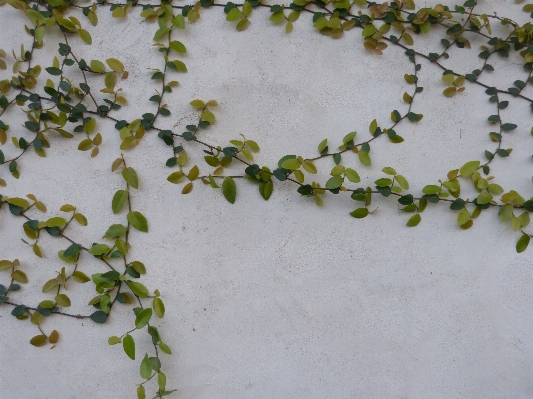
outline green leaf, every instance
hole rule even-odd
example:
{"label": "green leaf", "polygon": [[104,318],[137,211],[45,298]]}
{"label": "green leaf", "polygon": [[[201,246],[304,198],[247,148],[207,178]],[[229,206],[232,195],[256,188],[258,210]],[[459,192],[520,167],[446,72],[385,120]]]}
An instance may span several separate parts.
{"label": "green leaf", "polygon": [[173,62],[177,69],[183,72],[187,72],[187,68],[185,64],[181,61],[177,60],[174,60]]}
{"label": "green leaf", "polygon": [[45,68],[45,69],[50,75],[57,76],[61,75],[61,69],[54,67],[47,67],[49,68]]}
{"label": "green leaf", "polygon": [[204,110],[201,115],[201,119],[206,121],[212,124],[214,124],[216,120],[214,115],[211,111],[207,110]]}
{"label": "green leaf", "polygon": [[27,276],[26,275],[23,271],[19,270],[16,270],[11,273],[11,277],[13,280],[24,284],[28,282]]}
{"label": "green leaf", "polygon": [[95,244],[97,245],[93,245],[88,251],[88,253],[93,255],[98,256],[108,253],[111,249],[108,245],[104,244]]}
{"label": "green leaf", "polygon": [[369,155],[368,152],[367,152],[363,150],[359,150],[358,155],[359,160],[363,165],[367,166],[371,166],[371,160]]}
{"label": "green leaf", "polygon": [[30,341],[30,344],[34,346],[39,347],[44,346],[47,342],[47,336],[43,334],[42,335],[38,335],[33,337]]}
{"label": "green leaf", "polygon": [[120,18],[125,17],[126,13],[124,8],[120,7],[116,7],[112,12],[112,17],[115,18]]}
{"label": "green leaf", "polygon": [[[77,244],[73,244],[64,251],[58,251],[57,256],[64,262],[71,263],[75,262],[78,258],[76,255],[80,252],[80,248]],[[73,255],[69,255],[73,253],[75,254]]]}
{"label": "green leaf", "polygon": [[163,302],[159,297],[155,297],[157,298],[154,298],[152,306],[155,312],[159,318],[163,318],[164,316],[165,311],[165,307]]}
{"label": "green leaf", "polygon": [[161,349],[164,353],[169,355],[173,353],[172,352],[171,350],[165,343],[161,342],[159,345]]}
{"label": "green leaf", "polygon": [[491,194],[487,192],[483,192],[477,197],[476,202],[481,205],[486,204],[492,201],[493,197]]}
{"label": "green leaf", "polygon": [[204,101],[197,99],[190,101],[190,105],[196,108],[204,108],[206,105]]}
{"label": "green leaf", "polygon": [[230,177],[226,177],[223,181],[222,186],[223,195],[229,203],[234,204],[236,197],[236,185],[234,180]]}
{"label": "green leaf", "polygon": [[375,181],[376,186],[381,187],[387,187],[391,185],[392,184],[392,180],[388,178],[381,178]]}
{"label": "green leaf", "polygon": [[138,273],[142,275],[146,274],[146,270],[145,266],[142,262],[138,261],[133,261],[131,264],[131,265]]}
{"label": "green leaf", "polygon": [[197,179],[199,174],[200,174],[200,169],[198,169],[198,165],[194,165],[191,169],[187,175],[187,179],[188,179],[191,181],[193,181]]}
{"label": "green leaf", "polygon": [[112,336],[108,338],[108,344],[111,345],[115,345],[122,342],[122,339],[120,337],[116,336]]}
{"label": "green leaf", "polygon": [[145,356],[140,366],[140,374],[143,379],[147,379],[151,377],[152,369],[151,364],[147,353]]}
{"label": "green leaf", "polygon": [[92,45],[92,38],[89,32],[83,29],[79,29],[78,32],[79,37],[86,43],[90,45],[91,43]]}
{"label": "green leaf", "polygon": [[273,191],[274,186],[272,181],[267,181],[269,182],[263,182],[259,183],[259,190],[260,194],[265,200],[269,199]]}
{"label": "green leaf", "polygon": [[[140,399],[146,399],[146,395],[144,385],[139,385],[137,389],[137,398]],[[179,16],[183,18],[182,14],[181,16],[180,14]]]}
{"label": "green leaf", "polygon": [[28,201],[22,198],[16,197],[12,197],[14,198],[8,198],[7,201],[8,203],[24,208],[29,207],[29,205],[30,205]]}
{"label": "green leaf", "polygon": [[353,169],[351,168],[347,168],[344,170],[344,174],[347,179],[351,182],[355,183],[359,183],[361,179],[360,178],[359,174]]}
{"label": "green leaf", "polygon": [[301,166],[302,166],[303,169],[309,173],[314,174],[318,173],[317,172],[316,166],[310,161],[304,161]]}
{"label": "green leaf", "polygon": [[240,20],[235,27],[239,32],[245,30],[249,25],[250,27],[250,21],[248,18],[244,18]]}
{"label": "green leaf", "polygon": [[528,247],[530,240],[530,236],[527,234],[523,234],[519,239],[516,245],[516,249],[517,253],[520,253],[524,251]]}
{"label": "green leaf", "polygon": [[327,139],[323,139],[325,140],[322,140],[318,146],[318,152],[321,153],[326,149],[327,145]]}
{"label": "green leaf", "polygon": [[407,180],[406,180],[404,176],[400,175],[396,175],[395,178],[396,182],[400,185],[400,187],[406,190],[409,189],[409,185]]}
{"label": "green leaf", "polygon": [[131,226],[140,231],[144,232],[148,232],[148,224],[146,218],[139,212],[135,211],[133,212],[129,212],[127,216],[127,219],[131,225]]}
{"label": "green leaf", "polygon": [[514,207],[512,204],[508,203],[502,206],[499,213],[500,220],[504,221],[510,218],[513,213]]}
{"label": "green leaf", "polygon": [[443,90],[443,94],[447,97],[452,97],[456,94],[457,90],[457,89],[454,85]]}
{"label": "green leaf", "polygon": [[245,17],[249,17],[251,14],[253,9],[251,4],[249,1],[245,1],[243,5],[243,14]]}
{"label": "green leaf", "polygon": [[90,63],[90,66],[93,71],[99,73],[104,73],[105,71],[105,65],[100,61],[96,60],[92,60]]}
{"label": "green leaf", "polygon": [[55,302],[51,300],[44,300],[39,303],[39,306],[45,309],[50,309],[54,308]]}
{"label": "green leaf", "polygon": [[412,216],[411,216],[406,225],[409,227],[413,227],[418,225],[420,223],[421,219],[421,218],[420,214],[416,214]]}
{"label": "green leaf", "polygon": [[344,178],[341,176],[332,176],[326,183],[326,188],[331,189],[336,189],[340,187],[343,183],[344,182]]}
{"label": "green leaf", "polygon": [[62,18],[58,18],[57,21],[60,25],[69,30],[74,32],[75,30],[76,32],[76,26],[70,19]]}
{"label": "green leaf", "polygon": [[102,324],[106,322],[108,317],[108,316],[105,312],[101,311],[97,311],[90,315],[91,320],[99,324]]}
{"label": "green leaf", "polygon": [[84,139],[79,143],[78,150],[82,151],[86,151],[90,150],[93,146],[92,140],[90,139]]}
{"label": "green leaf", "polygon": [[371,123],[369,127],[369,133],[372,135],[374,135],[375,131],[376,131],[378,126],[377,125],[377,121],[375,118]]}
{"label": "green leaf", "polygon": [[473,174],[478,168],[480,164],[480,161],[470,161],[466,163],[460,168],[460,175],[463,177],[467,177]]}
{"label": "green leaf", "polygon": [[113,72],[107,72],[105,75],[104,80],[106,88],[113,90],[116,84],[116,80],[117,78],[115,73]]}
{"label": "green leaf", "polygon": [[61,217],[54,217],[49,219],[44,223],[45,228],[46,227],[60,227],[66,225],[67,223],[66,219]]}
{"label": "green leaf", "polygon": [[285,20],[285,16],[283,10],[282,10],[272,14],[269,18],[270,20],[271,21],[275,23],[280,23],[284,21]]}
{"label": "green leaf", "polygon": [[85,283],[90,281],[90,278],[84,273],[80,271],[75,271],[76,272],[73,272],[72,276],[76,282]]}
{"label": "green leaf", "polygon": [[459,226],[463,226],[464,225],[471,220],[471,216],[469,211],[465,208],[459,212],[457,220]]}
{"label": "green leaf", "polygon": [[343,144],[346,144],[354,139],[357,133],[357,132],[354,131],[347,134],[343,139]]}
{"label": "green leaf", "polygon": [[281,165],[281,167],[285,169],[294,170],[299,169],[301,165],[297,159],[286,159]]}
{"label": "green leaf", "polygon": [[58,294],[55,298],[56,304],[62,307],[70,307],[71,305],[71,301],[69,297],[67,295],[63,294]]}
{"label": "green leaf", "polygon": [[134,294],[142,298],[144,298],[148,296],[148,289],[141,283],[129,280],[126,282]]}
{"label": "green leaf", "polygon": [[425,21],[424,23],[420,25],[420,31],[423,33],[427,33],[429,32],[431,28],[431,24],[430,21]]}
{"label": "green leaf", "polygon": [[413,112],[409,112],[407,115],[409,121],[413,122],[417,122],[421,120],[422,118],[422,114],[417,114]]}
{"label": "green leaf", "polygon": [[404,74],[404,79],[407,83],[412,84],[414,84],[416,81],[415,77],[412,75],[408,74]]}
{"label": "green leaf", "polygon": [[331,170],[330,174],[333,176],[339,176],[343,175],[345,170],[345,166],[343,165],[337,165]]}
{"label": "green leaf", "polygon": [[441,188],[439,186],[435,185],[426,185],[422,190],[423,193],[428,195],[437,194],[441,192]]}
{"label": "green leaf", "polygon": [[173,25],[180,29],[185,29],[185,26],[186,24],[184,16],[180,14],[173,18],[172,21]]}
{"label": "green leaf", "polygon": [[174,50],[179,53],[186,53],[186,47],[180,41],[174,40],[169,43],[170,47]]}
{"label": "green leaf", "polygon": [[136,189],[138,188],[138,177],[136,172],[133,168],[129,167],[127,167],[122,171],[122,175],[126,182],[132,187]]}
{"label": "green leaf", "polygon": [[510,123],[506,123],[502,125],[502,130],[506,131],[511,131],[517,128],[517,125],[515,124]]}
{"label": "green leaf", "polygon": [[457,192],[460,188],[458,184],[452,181],[446,181],[442,183],[443,187],[447,188],[450,192]]}
{"label": "green leaf", "polygon": [[164,391],[166,386],[166,376],[164,373],[160,372],[159,374],[158,372],[158,386],[160,389],[160,390]]}
{"label": "green leaf", "polygon": [[125,226],[121,224],[112,224],[108,229],[104,236],[106,238],[113,238],[118,237],[125,234],[127,230]]}
{"label": "green leaf", "polygon": [[181,182],[185,176],[183,172],[180,170],[181,171],[174,172],[170,174],[167,178],[168,181],[174,184],[177,184]]}
{"label": "green leaf", "polygon": [[142,328],[149,323],[150,320],[152,316],[152,308],[146,308],[139,312],[136,316],[135,324],[137,329],[141,329]]}
{"label": "green leaf", "polygon": [[[255,152],[259,152],[260,151],[260,147],[259,146],[255,141],[251,140],[248,140],[244,143],[247,145],[248,145],[251,150]],[[210,100],[213,101],[215,100]]]}
{"label": "green leaf", "polygon": [[447,73],[443,75],[442,74],[441,80],[447,83],[453,83],[455,81],[455,77],[453,73]]}
{"label": "green leaf", "polygon": [[39,311],[35,311],[31,316],[30,320],[32,324],[37,325],[38,325],[44,321],[44,316]]}
{"label": "green leaf", "polygon": [[242,16],[242,12],[236,7],[230,10],[227,15],[226,18],[227,21],[235,21],[241,17]]}
{"label": "green leaf", "polygon": [[87,226],[87,220],[85,216],[83,214],[79,213],[75,213],[73,216],[76,221],[81,225],[83,226]]}
{"label": "green leaf", "polygon": [[133,337],[129,334],[128,334],[122,339],[123,347],[124,351],[127,355],[129,357],[133,360],[135,360],[135,342]]}
{"label": "green leaf", "polygon": [[96,13],[90,10],[87,16],[90,22],[93,26],[97,26],[98,22],[98,18]]}
{"label": "green leaf", "polygon": [[406,32],[404,32],[401,37],[405,40],[407,44],[412,45],[414,42],[412,36],[410,35]]}
{"label": "green leaf", "polygon": [[43,286],[42,291],[43,293],[47,293],[55,289],[59,284],[56,278],[47,281]]}
{"label": "green leaf", "polygon": [[121,211],[126,202],[128,198],[129,192],[126,190],[118,190],[115,194],[112,200],[112,210],[114,214],[115,214]]}
{"label": "green leaf", "polygon": [[18,305],[12,310],[11,314],[16,317],[22,316],[26,312],[26,308],[27,309],[25,305]]}
{"label": "green leaf", "polygon": [[355,218],[359,218],[360,219],[366,217],[369,213],[368,209],[366,208],[358,208],[350,213],[351,216]]}
{"label": "green leaf", "polygon": [[362,36],[365,37],[371,36],[375,34],[377,31],[376,27],[374,25],[370,24],[369,24],[363,29],[362,34]]}

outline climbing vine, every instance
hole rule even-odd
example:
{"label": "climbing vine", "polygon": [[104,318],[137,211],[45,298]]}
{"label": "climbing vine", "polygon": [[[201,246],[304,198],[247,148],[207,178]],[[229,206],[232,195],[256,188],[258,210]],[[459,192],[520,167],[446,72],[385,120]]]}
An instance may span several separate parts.
{"label": "climbing vine", "polygon": [[[189,194],[200,184],[219,190],[231,205],[238,199],[237,189],[253,186],[259,192],[258,201],[269,199],[278,184],[290,184],[298,196],[312,198],[319,207],[331,195],[345,194],[356,203],[349,215],[357,220],[373,214],[372,202],[376,195],[389,198],[388,203],[407,214],[406,226],[417,227],[428,204],[439,204],[453,210],[459,229],[469,229],[485,209],[509,224],[517,235],[516,252],[525,251],[533,235],[527,230],[533,210],[533,198],[507,187],[492,174],[499,158],[511,157],[512,148],[505,148],[505,135],[525,132],[501,113],[512,104],[525,104],[533,110],[533,100],[522,91],[533,82],[533,24],[521,24],[505,17],[476,12],[477,0],[468,0],[461,5],[416,8],[413,0],[393,0],[382,4],[363,0],[296,0],[288,5],[249,0],[241,4],[202,0],[186,6],[170,1],[143,3],[134,0],[121,3],[101,0],[89,5],[75,0],[0,0],[0,6],[17,8],[28,37],[15,49],[0,49],[0,70],[12,69],[12,77],[0,81],[0,145],[16,147],[16,156],[6,156],[0,148],[0,186],[5,187],[24,177],[24,155],[32,151],[42,158],[57,139],[75,139],[78,150],[97,157],[106,137],[98,128],[99,121],[112,120],[122,143],[110,168],[124,186],[112,195],[111,213],[124,215],[123,222],[106,227],[100,240],[89,245],[78,242],[75,231],[89,222],[78,207],[65,203],[53,217],[45,216],[48,207],[32,193],[25,198],[8,196],[9,187],[0,196],[0,206],[22,221],[23,240],[38,258],[45,256],[39,242],[44,234],[61,241],[64,248],[57,255],[64,266],[42,284],[43,301],[28,305],[19,292],[29,280],[19,259],[0,260],[0,269],[6,282],[0,285],[0,304],[19,320],[28,320],[38,331],[29,343],[37,347],[59,345],[60,333],[49,328],[45,320],[55,315],[103,323],[122,306],[132,306],[131,330],[109,337],[109,345],[120,345],[129,358],[140,361],[140,379],[136,396],[145,399],[148,386],[159,399],[176,391],[167,387],[163,355],[173,353],[156,327],[158,317],[163,319],[166,309],[159,290],[146,287],[139,279],[148,271],[143,262],[130,257],[132,229],[147,233],[150,225],[140,209],[136,208],[131,193],[139,189],[139,173],[128,164],[128,151],[140,145],[146,133],[154,132],[161,140],[161,161],[169,168],[167,182],[177,185],[182,194]],[[160,119],[174,116],[164,99],[180,86],[173,74],[188,72],[182,56],[188,49],[179,39],[179,32],[199,20],[205,9],[217,7],[238,32],[249,29],[254,12],[280,26],[290,35],[296,23],[311,23],[318,33],[337,39],[345,35],[357,36],[368,53],[381,55],[397,47],[412,65],[402,78],[412,88],[404,93],[399,106],[391,111],[389,120],[369,120],[368,133],[344,132],[335,140],[324,139],[317,146],[317,154],[281,154],[277,165],[258,165],[253,155],[261,150],[256,139],[242,135],[224,144],[204,140],[201,131],[216,123],[217,100],[194,99],[189,103],[197,112],[197,119],[171,130],[158,127]],[[417,95],[425,89],[418,73],[422,67],[432,68],[442,75],[444,97],[453,98],[473,86],[481,86],[494,110],[487,118],[488,139],[493,143],[483,159],[467,161],[424,187],[421,193],[411,193],[408,179],[392,166],[384,167],[370,187],[360,186],[362,172],[342,164],[349,157],[356,157],[366,173],[372,164],[371,146],[376,139],[401,145],[404,139],[400,133],[424,119],[416,109]],[[92,45],[91,26],[97,26],[99,13],[110,13],[115,18],[139,18],[155,24],[153,40],[160,53],[148,77],[160,86],[156,94],[147,97],[151,110],[130,121],[118,118],[117,113],[128,101],[118,84],[127,85],[128,71],[118,58],[85,60],[82,49],[71,47],[70,39],[76,35],[87,45]],[[520,78],[507,87],[495,87],[490,83],[494,56],[506,61],[512,53],[518,54],[524,67]],[[450,57],[450,48],[470,48],[472,37],[484,43],[472,70],[464,74],[447,68],[440,62]],[[94,284],[95,296],[87,301],[91,310],[82,315],[67,312],[72,302],[66,291],[73,284]],[[38,64],[39,53],[53,30],[61,34],[51,66]],[[445,32],[433,52],[426,53],[416,48],[417,35]],[[88,276],[80,266],[80,258],[95,260],[102,272]],[[315,178],[327,158],[334,163],[325,182]],[[152,353],[137,354],[136,340],[152,340]],[[206,164],[192,166],[189,153],[201,153]],[[9,125],[9,118],[24,116],[23,126]],[[463,198],[464,187],[477,191],[475,198]],[[505,36],[493,36],[494,25],[502,25]],[[519,6],[533,17],[533,3]],[[89,76],[100,77],[100,84],[89,86]],[[231,165],[241,165],[240,173],[226,172]],[[101,102],[95,98],[96,91],[106,95]],[[237,185],[238,179],[248,180],[252,185]]]}

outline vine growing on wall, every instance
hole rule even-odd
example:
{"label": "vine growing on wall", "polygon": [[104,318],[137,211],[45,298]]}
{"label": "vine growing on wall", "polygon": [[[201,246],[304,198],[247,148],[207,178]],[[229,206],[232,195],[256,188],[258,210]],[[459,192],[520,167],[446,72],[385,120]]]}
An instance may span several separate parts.
{"label": "vine growing on wall", "polygon": [[[221,191],[224,198],[232,204],[238,199],[237,190],[253,186],[266,201],[278,184],[292,184],[297,195],[312,198],[320,207],[330,195],[346,194],[357,204],[349,215],[357,219],[369,217],[374,196],[389,197],[388,203],[406,213],[406,226],[418,226],[428,204],[439,204],[453,210],[459,229],[469,229],[485,209],[509,224],[517,234],[516,252],[525,251],[533,235],[527,231],[533,206],[533,199],[506,186],[492,174],[500,158],[511,157],[512,149],[504,146],[506,134],[523,134],[524,130],[501,113],[512,104],[525,104],[533,110],[533,99],[522,93],[528,84],[533,84],[533,25],[529,22],[522,25],[506,17],[476,12],[477,0],[468,0],[461,5],[416,8],[413,0],[393,0],[382,4],[363,0],[296,0],[288,5],[249,0],[241,4],[201,0],[188,6],[165,0],[157,3],[97,1],[91,4],[75,0],[0,0],[18,10],[28,38],[16,49],[0,50],[0,69],[12,69],[12,77],[0,81],[0,145],[17,147],[17,155],[8,158],[0,148],[0,187],[24,177],[24,155],[32,151],[42,158],[56,139],[75,139],[78,150],[96,157],[106,138],[98,130],[99,121],[111,119],[122,142],[110,170],[123,180],[123,188],[112,194],[111,213],[124,215],[123,222],[106,227],[103,237],[91,245],[79,243],[75,231],[89,222],[75,205],[65,204],[49,218],[47,206],[31,193],[25,198],[0,194],[0,206],[22,221],[24,241],[38,258],[45,255],[39,243],[43,235],[53,236],[64,245],[57,257],[65,264],[42,285],[43,301],[29,306],[18,291],[29,280],[19,259],[0,260],[6,283],[0,285],[0,305],[11,308],[11,314],[19,320],[29,319],[38,332],[29,342],[36,347],[59,344],[60,334],[50,330],[44,320],[55,315],[104,323],[121,306],[132,306],[131,330],[109,337],[109,345],[121,345],[128,358],[141,361],[137,396],[145,399],[148,385],[157,399],[176,391],[167,387],[162,355],[173,353],[154,324],[166,314],[159,290],[146,287],[139,279],[148,271],[143,263],[130,257],[132,229],[148,233],[148,221],[132,200],[131,192],[140,188],[137,171],[127,164],[127,151],[140,145],[146,133],[155,132],[161,140],[161,160],[169,168],[168,181],[178,186],[182,194],[189,194],[199,184]],[[402,76],[412,89],[404,93],[397,110],[391,110],[390,120],[371,120],[367,133],[345,132],[334,142],[324,139],[318,145],[316,154],[282,154],[277,165],[258,165],[253,155],[261,149],[256,141],[243,135],[223,144],[204,141],[201,131],[216,123],[217,101],[194,99],[189,104],[198,111],[198,118],[175,130],[160,129],[157,121],[174,116],[164,100],[179,86],[174,74],[188,72],[180,55],[188,52],[179,32],[198,20],[206,8],[218,8],[239,32],[251,26],[252,14],[262,10],[260,17],[270,13],[269,19],[290,34],[302,15],[319,33],[335,39],[354,34],[368,52],[379,55],[398,47],[413,66]],[[425,89],[418,73],[423,66],[440,71],[445,87],[441,94],[452,98],[474,85],[483,87],[494,110],[487,118],[488,137],[492,146],[484,152],[485,158],[466,162],[425,186],[420,193],[410,193],[408,179],[391,166],[383,168],[372,186],[361,186],[361,172],[342,164],[349,157],[356,157],[363,166],[371,167],[373,141],[383,139],[399,145],[405,140],[400,133],[424,118],[416,109],[417,95]],[[69,40],[76,35],[88,45],[92,45],[91,26],[98,25],[98,14],[109,11],[114,18],[140,18],[154,23],[154,44],[160,51],[148,78],[158,83],[158,93],[146,99],[152,109],[133,120],[119,119],[116,112],[128,103],[117,82],[127,84],[128,74],[122,62],[110,55],[106,60],[84,60],[82,49],[72,47]],[[514,52],[522,58],[523,72],[508,88],[491,86],[492,58],[506,59]],[[470,48],[472,37],[484,43],[472,70],[463,74],[446,68],[441,61],[450,57],[451,48]],[[66,289],[73,284],[94,284],[95,296],[87,300],[91,310],[83,315],[68,313],[71,301]],[[51,65],[39,65],[39,53],[52,30],[62,33]],[[415,40],[418,35],[445,32],[432,53],[416,50]],[[101,272],[89,276],[79,267],[82,256],[101,265]],[[152,353],[138,354],[135,340],[150,339],[153,345]],[[334,164],[323,182],[314,178],[330,158]],[[192,166],[188,153],[201,152],[206,164]],[[25,119],[23,126],[10,126],[7,116]],[[503,37],[494,36],[491,28],[498,24],[507,32]],[[102,78],[98,87],[88,85],[89,74]],[[476,191],[475,198],[465,198],[461,194],[465,187]],[[241,173],[227,173],[231,164],[241,165]],[[533,4],[519,5],[533,17]],[[253,185],[237,185],[238,179],[248,180]],[[95,98],[96,91],[106,95],[102,102]]]}

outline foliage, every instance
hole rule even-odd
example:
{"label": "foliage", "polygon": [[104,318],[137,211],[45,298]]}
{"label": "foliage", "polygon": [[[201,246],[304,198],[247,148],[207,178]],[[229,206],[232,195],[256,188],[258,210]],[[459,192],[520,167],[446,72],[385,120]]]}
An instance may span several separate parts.
{"label": "foliage", "polygon": [[[512,148],[503,148],[503,138],[517,129],[517,124],[503,120],[502,111],[513,102],[527,102],[533,111],[533,100],[522,93],[526,86],[533,83],[533,24],[521,25],[502,16],[475,13],[476,0],[469,0],[452,8],[440,5],[430,8],[416,8],[413,0],[395,0],[381,4],[359,0],[296,0],[288,6],[279,4],[267,5],[258,0],[224,4],[206,0],[183,6],[165,0],[158,4],[142,4],[135,1],[116,3],[100,0],[89,6],[81,6],[70,0],[0,0],[17,9],[32,41],[30,50],[21,45],[19,54],[13,53],[12,79],[0,81],[0,144],[5,145],[8,140],[21,151],[9,160],[0,148],[1,173],[17,179],[24,173],[22,157],[31,150],[43,158],[50,147],[54,131],[67,140],[82,134],[77,149],[97,158],[105,137],[98,131],[98,120],[112,120],[121,139],[120,150],[125,152],[138,146],[147,132],[155,130],[168,152],[165,163],[171,170],[166,180],[179,186],[182,194],[190,194],[199,182],[221,191],[225,199],[233,205],[238,198],[238,178],[253,182],[263,200],[269,200],[278,181],[292,184],[300,196],[312,198],[320,207],[328,195],[346,193],[358,204],[350,214],[355,219],[369,217],[374,211],[370,209],[374,196],[390,197],[400,210],[411,215],[406,222],[407,227],[417,227],[428,204],[442,204],[454,211],[460,229],[469,229],[484,210],[492,209],[519,234],[515,251],[524,252],[532,236],[526,231],[533,208],[533,199],[526,199],[515,190],[503,188],[490,173],[493,161],[512,154]],[[277,165],[261,166],[254,162],[254,155],[261,147],[253,140],[242,135],[225,145],[210,144],[201,138],[202,130],[216,123],[216,101],[195,99],[189,103],[198,111],[198,119],[186,126],[183,133],[157,128],[157,121],[172,114],[163,100],[178,84],[170,75],[189,71],[180,56],[188,51],[186,45],[175,37],[191,23],[195,23],[205,8],[222,7],[227,19],[239,32],[248,29],[253,11],[266,8],[271,22],[283,25],[288,35],[302,14],[309,14],[308,20],[319,33],[335,39],[355,32],[368,52],[380,55],[390,46],[400,47],[413,67],[402,77],[413,89],[403,94],[406,111],[392,110],[389,121],[372,120],[369,125],[369,137],[358,139],[358,132],[349,132],[339,143],[319,142],[316,156],[283,155]],[[25,198],[0,195],[0,205],[23,220],[24,241],[38,258],[44,256],[38,241],[44,233],[63,241],[65,247],[57,255],[65,264],[58,273],[42,284],[42,291],[49,298],[32,307],[12,298],[29,280],[18,259],[0,261],[0,272],[10,273],[10,283],[0,286],[0,305],[11,306],[11,315],[21,320],[29,319],[40,332],[29,341],[34,346],[56,345],[61,337],[56,330],[46,334],[42,326],[48,317],[56,315],[105,323],[119,304],[132,305],[132,328],[121,335],[109,337],[109,345],[120,345],[131,360],[140,360],[140,375],[143,381],[137,386],[137,397],[146,398],[145,384],[155,378],[155,398],[161,398],[172,393],[163,370],[161,353],[172,354],[154,323],[165,315],[165,306],[158,289],[151,290],[138,280],[148,271],[142,262],[131,259],[129,234],[132,228],[147,233],[150,225],[142,212],[133,207],[131,193],[139,188],[139,173],[127,163],[123,154],[111,164],[111,171],[122,174],[123,188],[112,195],[111,212],[125,214],[123,223],[106,227],[102,240],[89,246],[80,243],[67,232],[74,225],[87,226],[88,220],[74,205],[66,204],[60,208],[61,215],[48,218],[29,217],[29,210],[47,211],[46,206],[32,193]],[[421,122],[424,117],[414,109],[417,95],[424,90],[419,79],[422,61],[441,71],[445,97],[455,97],[472,85],[482,86],[495,112],[486,119],[494,128],[489,137],[496,147],[485,151],[486,160],[470,160],[448,172],[445,178],[425,186],[419,194],[410,194],[408,179],[391,167],[384,167],[372,187],[356,187],[361,181],[360,172],[343,164],[343,158],[353,154],[364,167],[372,166],[371,143],[381,138],[400,145],[405,139],[395,131],[402,125]],[[155,109],[132,121],[115,119],[113,114],[128,102],[117,83],[129,78],[122,61],[111,56],[105,60],[86,60],[69,43],[69,37],[77,35],[88,45],[92,44],[91,26],[97,26],[100,12],[110,12],[115,19],[134,14],[155,25],[153,39],[161,54],[161,67],[152,70],[151,79],[160,83],[160,90],[148,99]],[[471,47],[465,33],[477,35],[487,43],[479,54],[480,67],[463,75],[445,68],[439,60],[448,58],[451,47]],[[506,59],[515,51],[523,60],[524,76],[507,89],[488,85],[483,78],[495,69],[488,61],[496,55]],[[72,282],[94,285],[96,294],[87,304],[94,309],[86,315],[69,314],[71,299],[64,290]],[[447,30],[440,51],[426,54],[413,48],[416,36],[434,31],[440,26]],[[35,58],[52,30],[59,31],[63,38],[51,65],[39,65]],[[137,354],[134,333],[144,330],[153,344],[153,354]],[[17,107],[25,113],[24,134],[19,126],[10,126],[3,116],[8,109]],[[81,257],[89,257],[102,266],[102,272],[89,276],[77,267]],[[327,182],[314,181],[320,161],[330,158],[335,162]],[[206,165],[190,165],[188,152],[202,150]],[[499,24],[508,28],[506,37],[492,37],[492,25]],[[233,161],[242,164],[242,174],[230,175],[224,173]],[[477,191],[476,198],[461,198],[461,190],[466,184]],[[87,78],[89,74],[102,77],[100,88],[90,88]],[[7,52],[0,49],[0,69],[7,69]],[[99,104],[92,94],[96,89],[108,96]],[[533,13],[533,4],[525,4],[522,10]],[[73,14],[79,10],[84,14],[82,22]],[[6,186],[6,180],[0,178],[0,186]]]}

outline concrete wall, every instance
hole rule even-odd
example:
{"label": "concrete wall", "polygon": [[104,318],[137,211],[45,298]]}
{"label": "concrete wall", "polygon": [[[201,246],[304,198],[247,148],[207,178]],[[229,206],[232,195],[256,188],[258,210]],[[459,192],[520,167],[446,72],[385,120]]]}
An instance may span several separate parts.
{"label": "concrete wall", "polygon": [[[328,195],[322,208],[296,193],[294,184],[277,184],[271,199],[265,203],[252,184],[239,180],[236,204],[227,203],[220,192],[199,184],[185,197],[180,188],[167,182],[169,148],[151,131],[136,149],[125,152],[126,161],[139,172],[140,186],[133,196],[133,207],[148,216],[150,234],[132,232],[132,258],[145,262],[149,272],[142,282],[160,290],[168,311],[157,327],[175,355],[163,358],[169,387],[179,389],[173,397],[185,399],[428,398],[533,398],[533,309],[531,251],[516,255],[514,246],[518,236],[491,210],[484,212],[469,231],[459,229],[455,214],[443,204],[429,205],[418,228],[405,227],[408,216],[397,210],[395,198],[376,199],[373,215],[357,221],[347,214],[359,206],[346,195]],[[157,124],[180,132],[199,117],[188,101],[197,98],[218,100],[217,124],[200,134],[207,143],[225,145],[241,133],[261,144],[258,163],[273,166],[283,154],[315,156],[318,143],[327,136],[333,145],[354,129],[365,139],[372,118],[387,126],[391,110],[406,111],[401,94],[410,89],[402,77],[413,70],[401,50],[390,46],[381,57],[366,53],[357,28],[337,41],[320,35],[311,27],[311,15],[302,15],[289,36],[268,20],[268,10],[254,10],[248,30],[239,34],[225,19],[221,8],[203,10],[201,19],[176,35],[189,49],[182,59],[188,65],[188,74],[170,72],[182,84],[165,98],[173,114]],[[10,315],[11,308],[0,307],[0,397],[13,399],[134,398],[140,361],[130,361],[119,346],[108,347],[107,336],[122,334],[133,327],[132,309],[122,306],[105,325],[56,317],[43,323],[45,333],[57,328],[62,337],[54,349],[32,347],[28,342],[39,331],[28,322],[18,321]],[[481,87],[466,83],[467,91],[449,100],[442,95],[441,71],[421,59],[420,83],[424,88],[413,108],[425,117],[418,125],[404,122],[395,129],[406,141],[395,145],[382,138],[372,142],[372,167],[362,167],[355,156],[344,156],[344,163],[358,170],[365,186],[382,176],[381,169],[391,165],[409,179],[414,195],[469,160],[483,159],[484,150],[496,147],[487,137],[493,129],[486,119],[496,111]],[[80,136],[70,140],[50,135],[51,146],[45,159],[29,153],[20,160],[21,179],[15,181],[3,166],[0,173],[9,185],[0,191],[13,197],[33,193],[48,206],[48,217],[59,214],[61,204],[72,203],[89,218],[88,227],[70,226],[68,234],[86,246],[100,240],[110,223],[125,223],[125,212],[113,216],[110,205],[113,193],[124,185],[121,175],[110,171],[111,162],[120,154],[118,133],[110,122],[97,122],[104,139],[98,158],[76,151]],[[150,69],[163,67],[160,55],[151,45],[156,25],[141,21],[136,12],[117,22],[101,9],[90,47],[73,37],[70,44],[85,59],[119,58],[125,65],[130,79],[119,83],[130,103],[115,115],[128,121],[155,109],[148,99],[160,87],[150,80]],[[0,218],[0,259],[18,258],[31,281],[11,299],[31,305],[51,296],[40,292],[43,283],[64,266],[55,254],[69,245],[66,241],[43,237],[44,260],[39,260],[23,242],[22,222],[3,209]],[[528,102],[511,99],[511,106],[501,114],[504,121],[519,124],[516,132],[505,135],[504,147],[515,149],[510,158],[494,160],[492,169],[498,183],[531,197],[531,113]],[[0,49],[9,50],[31,43],[18,12],[6,5],[0,8]],[[517,57],[490,60],[497,70],[481,80],[505,89],[526,76]],[[472,50],[452,48],[446,66],[465,74],[483,64],[477,56],[482,42],[472,36]],[[479,8],[527,22],[529,16],[510,0],[485,0]],[[90,313],[86,304],[95,293],[90,286],[71,283],[72,313]],[[61,37],[50,32],[45,49],[36,51],[36,62],[49,67]],[[440,36],[415,37],[415,47],[427,53],[441,50]],[[10,110],[2,119],[10,122],[12,134],[21,135],[22,111]],[[149,336],[136,332],[138,358],[150,349]],[[85,258],[79,265],[88,274],[104,271],[97,263]],[[199,146],[190,145],[194,161],[207,171]],[[330,159],[317,163],[324,183],[333,163]],[[9,141],[2,149],[7,155],[17,153]],[[12,76],[6,71],[0,71],[0,79]],[[9,283],[4,271],[0,283]]]}

